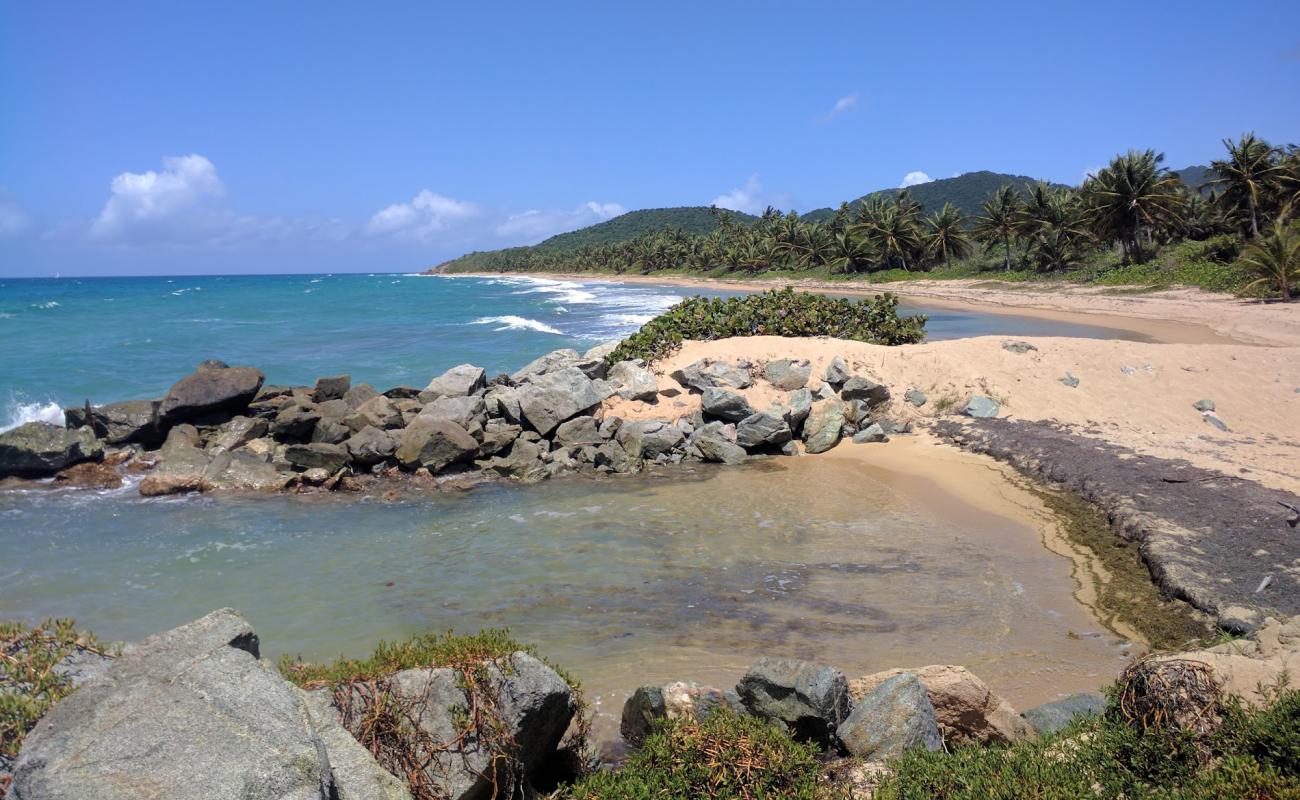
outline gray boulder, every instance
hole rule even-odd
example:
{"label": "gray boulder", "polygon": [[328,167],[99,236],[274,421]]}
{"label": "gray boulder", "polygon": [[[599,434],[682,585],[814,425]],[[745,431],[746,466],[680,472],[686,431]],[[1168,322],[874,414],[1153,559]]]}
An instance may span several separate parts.
{"label": "gray boulder", "polygon": [[1203,413],[1216,411],[1216,406],[1213,400],[1209,399],[1200,399],[1193,403],[1193,408],[1198,411]]}
{"label": "gray boulder", "polygon": [[600,381],[593,381],[576,367],[568,366],[555,369],[534,377],[518,388],[521,414],[526,423],[544,437],[549,435],[560,423],[580,414],[590,412],[612,393],[608,385]]}
{"label": "gray boulder", "polygon": [[1060,382],[1068,388],[1077,388],[1081,381],[1071,373],[1067,371],[1064,376],[1058,379]]}
{"label": "gray boulder", "polygon": [[512,424],[500,419],[489,419],[483,430],[479,456],[485,458],[496,454],[506,449],[519,437],[523,430],[519,425]]}
{"label": "gray boulder", "polygon": [[923,407],[927,402],[927,398],[925,394],[916,388],[910,388],[905,391],[904,398],[905,402],[915,407]]}
{"label": "gray boulder", "polygon": [[841,356],[835,356],[829,363],[825,371],[824,376],[825,381],[833,386],[837,387],[849,380],[850,376],[847,364]]}
{"label": "gray boulder", "polygon": [[653,402],[658,396],[658,384],[653,372],[634,361],[622,361],[609,368],[606,378],[617,390],[618,395],[623,399]]}
{"label": "gray boulder", "polygon": [[744,463],[748,455],[744,448],[735,443],[727,433],[728,427],[717,421],[705,424],[692,433],[688,443],[697,450],[704,461],[735,465]]}
{"label": "gray boulder", "polygon": [[264,381],[264,375],[260,370],[249,367],[208,366],[205,362],[196,372],[180,380],[169,389],[160,406],[160,414],[163,424],[168,425],[218,412],[235,413],[243,412],[257,395]]}
{"label": "gray boulder", "polygon": [[1031,351],[1037,351],[1037,347],[1029,342],[1021,341],[1002,341],[1002,347],[1003,349],[1016,354],[1025,354]]}
{"label": "gray boulder", "polygon": [[803,436],[805,444],[805,451],[812,454],[828,451],[839,443],[845,421],[845,406],[840,400],[831,399],[819,401],[813,405],[808,417],[803,426]]}
{"label": "gray boulder", "polygon": [[778,447],[793,439],[790,427],[784,418],[770,412],[758,412],[746,417],[737,424],[737,444],[747,449],[763,447]]}
{"label": "gray boulder", "polygon": [[336,794],[326,748],[311,724],[302,696],[269,663],[259,659],[258,637],[238,612],[226,609],[128,648],[98,679],[90,681],[56,705],[27,736],[15,766],[12,800],[137,800],[144,797],[190,800],[328,800]]}
{"label": "gray boulder", "polygon": [[850,705],[847,680],[843,673],[831,667],[795,659],[763,658],[744,675],[737,687],[737,692],[744,707],[752,714],[783,726],[796,740],[816,742],[825,749],[834,743],[836,728],[848,718]]}
{"label": "gray boulder", "polygon": [[323,417],[313,428],[310,439],[311,443],[341,444],[353,434],[352,430],[338,417]]}
{"label": "gray boulder", "polygon": [[805,388],[791,391],[787,398],[785,416],[788,425],[793,433],[798,433],[801,429],[811,410],[813,402],[812,392]]}
{"label": "gray boulder", "polygon": [[137,443],[152,446],[162,441],[164,432],[159,419],[160,400],[138,400],[115,403],[93,408],[88,419],[84,407],[64,409],[66,428],[73,429],[90,424],[97,436],[110,445]]}
{"label": "gray boulder", "polygon": [[476,396],[448,396],[439,397],[425,405],[416,419],[444,420],[449,421],[466,430],[473,428],[477,422],[481,426],[486,420],[486,407],[483,399]]}
{"label": "gray boulder", "polygon": [[1215,413],[1207,411],[1202,414],[1204,421],[1221,431],[1227,432],[1230,430],[1226,423]]}
{"label": "gray boulder", "polygon": [[485,468],[496,472],[501,475],[525,481],[539,480],[547,475],[546,467],[542,460],[543,450],[539,444],[519,437],[512,444],[506,455],[495,457],[480,463]]}
{"label": "gray boulder", "polygon": [[312,400],[317,403],[321,403],[332,400],[342,399],[351,387],[350,375],[335,376],[318,378],[315,384],[312,396]]}
{"label": "gray boulder", "polygon": [[321,416],[315,405],[309,403],[305,404],[295,401],[286,404],[280,408],[270,425],[270,434],[280,441],[308,441]]}
{"label": "gray boulder", "polygon": [[172,428],[169,432],[166,440],[159,449],[155,473],[160,475],[175,476],[200,476],[206,471],[210,459],[207,453],[198,446],[199,438],[197,430],[189,424],[181,424]]}
{"label": "gray boulder", "polygon": [[221,489],[266,492],[273,492],[283,490],[288,482],[290,476],[280,471],[263,457],[243,450],[225,451],[214,456],[204,470],[200,486]]}
{"label": "gray boulder", "polygon": [[400,464],[408,469],[426,468],[434,474],[452,464],[471,459],[478,451],[479,443],[464,429],[449,420],[418,417],[403,431],[394,455]]}
{"label": "gray boulder", "polygon": [[855,434],[852,438],[853,443],[880,443],[889,441],[889,438],[881,424],[874,423]]}
{"label": "gray boulder", "polygon": [[511,381],[519,383],[562,368],[575,366],[583,359],[574,349],[560,349],[546,354],[530,362],[510,376]]}
{"label": "gray boulder", "polygon": [[703,720],[719,709],[727,708],[738,714],[744,714],[745,710],[736,693],[691,682],[676,682],[661,686],[641,686],[625,701],[620,718],[620,732],[626,742],[634,746],[639,746],[650,732],[657,721],[668,719],[682,719]]}
{"label": "gray boulder", "polygon": [[933,706],[925,688],[915,673],[905,673],[884,681],[855,705],[852,712],[837,730],[837,737],[851,755],[870,762],[879,762],[898,757],[910,750],[922,747],[933,752],[944,746]]}
{"label": "gray boulder", "polygon": [[631,474],[640,471],[642,461],[640,455],[629,452],[618,441],[608,441],[598,447],[593,455],[593,464],[598,468],[620,474]]}
{"label": "gray boulder", "polygon": [[582,360],[586,361],[597,360],[602,360],[608,357],[621,344],[621,340],[612,340],[595,346],[587,350],[582,356]]}
{"label": "gray boulder", "polygon": [[385,430],[402,427],[402,415],[395,403],[389,398],[382,395],[377,395],[365,400],[355,407],[353,411],[342,419],[344,424],[355,433],[367,427],[374,427]]}
{"label": "gray boulder", "polygon": [[989,398],[978,395],[972,395],[962,410],[962,413],[967,416],[975,418],[993,418],[997,417],[1000,411],[1000,407],[997,402]]}
{"label": "gray boulder", "polygon": [[600,434],[594,416],[580,416],[560,424],[556,429],[552,438],[556,446],[563,447],[573,447],[587,445],[599,445],[605,440]]}
{"label": "gray boulder", "polygon": [[330,689],[319,689],[305,692],[299,689],[298,693],[307,711],[309,721],[328,754],[336,800],[413,800],[405,782],[385,770],[368,750],[340,723],[338,710],[334,703]]}
{"label": "gray boulder", "polygon": [[343,395],[342,398],[350,408],[354,409],[358,408],[366,402],[382,395],[370,385],[364,383],[349,387]]}
{"label": "gray boulder", "polygon": [[840,390],[840,397],[846,401],[860,400],[865,402],[872,408],[889,401],[891,394],[888,386],[877,383],[867,378],[859,376],[853,376],[844,382]]}
{"label": "gray boulder", "polygon": [[215,454],[240,448],[252,441],[264,437],[269,429],[267,421],[261,417],[253,418],[242,416],[235,416],[228,422],[219,427],[216,435],[212,438],[207,447],[210,453]]}
{"label": "gray boulder", "polygon": [[344,444],[350,459],[359,466],[366,467],[385,461],[393,456],[397,447],[395,439],[387,432],[373,426],[367,426],[348,438]]}
{"label": "gray boulder", "polygon": [[292,444],[285,449],[284,456],[287,461],[294,466],[304,470],[315,468],[323,469],[332,474],[343,468],[349,461],[349,450],[344,445],[317,442],[306,444]]}
{"label": "gray boulder", "polygon": [[701,398],[701,409],[706,416],[733,422],[737,422],[755,413],[747,400],[739,394],[719,387],[706,387],[703,391]]}
{"label": "gray boulder", "polygon": [[1040,735],[1055,733],[1063,729],[1077,718],[1086,715],[1101,715],[1106,709],[1106,700],[1102,695],[1094,693],[1076,693],[1055,701],[1026,710],[1022,715]]}
{"label": "gray boulder", "polygon": [[685,387],[699,391],[712,387],[744,389],[753,384],[748,372],[728,363],[709,359],[702,359],[671,373],[669,376]]}
{"label": "gray boulder", "polygon": [[624,423],[617,429],[616,440],[633,459],[653,459],[671,452],[681,444],[685,438],[685,433],[679,428],[661,420],[642,420]]}
{"label": "gray boulder", "polygon": [[486,374],[482,368],[467,363],[452,368],[432,380],[421,394],[420,399],[425,402],[442,397],[462,397],[474,394],[486,386]]}
{"label": "gray boulder", "polygon": [[90,427],[83,427],[72,430],[45,422],[33,421],[0,434],[0,476],[25,476],[34,477],[48,475],[78,463],[101,460],[104,453],[103,443],[98,440]]}
{"label": "gray boulder", "polygon": [[763,374],[765,379],[779,390],[790,391],[805,387],[811,376],[811,363],[805,360],[779,359],[767,363],[764,367]]}

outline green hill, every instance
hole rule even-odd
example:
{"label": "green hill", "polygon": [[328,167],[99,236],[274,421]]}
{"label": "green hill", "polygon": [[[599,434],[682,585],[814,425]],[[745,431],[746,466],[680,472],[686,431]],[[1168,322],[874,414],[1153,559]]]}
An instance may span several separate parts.
{"label": "green hill", "polygon": [[[956,177],[936,180],[907,188],[912,199],[921,204],[927,213],[937,211],[946,202],[951,203],[968,216],[980,214],[980,204],[1005,184],[1023,187],[1034,183],[1035,179],[1026,176],[984,171],[964,173]],[[892,188],[874,191],[850,202],[850,206],[876,196],[894,197],[901,189]],[[812,221],[828,219],[833,215],[835,209],[823,208],[803,214],[801,218]],[[1051,184],[1064,189],[1062,184]]]}
{"label": "green hill", "polygon": [[[662,231],[666,228],[676,228],[692,235],[703,235],[712,231],[717,225],[717,219],[711,215],[708,207],[696,206],[637,210],[585,228],[553,236],[536,245],[537,249],[555,252],[574,250],[584,246],[600,245],[626,241],[642,233]],[[737,212],[730,212],[738,222],[748,223],[754,221],[757,217]]]}
{"label": "green hill", "polygon": [[[1193,165],[1174,172],[1185,185],[1194,190],[1206,184],[1217,177],[1217,173],[1208,166],[1198,165]],[[1201,191],[1208,193],[1211,189],[1208,187]]]}

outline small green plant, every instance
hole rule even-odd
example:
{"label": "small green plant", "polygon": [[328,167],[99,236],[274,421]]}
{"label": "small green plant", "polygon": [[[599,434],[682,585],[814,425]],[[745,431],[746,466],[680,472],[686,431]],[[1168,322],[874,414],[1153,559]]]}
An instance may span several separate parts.
{"label": "small green plant", "polygon": [[953,393],[947,393],[937,398],[934,402],[933,407],[936,413],[940,415],[946,414],[956,408],[960,402],[959,396]]}
{"label": "small green plant", "polygon": [[624,800],[628,798],[654,798],[692,800],[759,800],[764,799],[817,800],[833,796],[822,782],[822,770],[815,745],[795,743],[783,732],[765,721],[721,710],[700,721],[679,719],[660,724],[620,769],[593,774],[555,795],[562,800]]}
{"label": "small green plant", "polygon": [[117,650],[102,644],[91,634],[78,630],[72,619],[50,619],[34,627],[15,622],[0,622],[0,755],[16,757],[26,735],[36,723],[53,705],[73,691],[71,680],[55,671],[56,666],[66,658],[79,652],[116,656]]}
{"label": "small green plant", "polygon": [[884,345],[914,344],[924,340],[925,316],[900,317],[897,311],[898,299],[891,293],[856,301],[785,289],[726,299],[697,297],[688,298],[652,320],[618,346],[607,358],[608,363],[637,358],[652,361],[671,354],[686,340],[710,341],[729,337],[766,335],[796,337],[826,336]]}

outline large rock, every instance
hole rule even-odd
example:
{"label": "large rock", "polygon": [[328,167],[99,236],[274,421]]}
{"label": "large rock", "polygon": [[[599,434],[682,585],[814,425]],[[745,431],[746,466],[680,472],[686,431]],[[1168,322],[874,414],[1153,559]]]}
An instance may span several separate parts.
{"label": "large rock", "polygon": [[798,435],[811,411],[813,401],[813,396],[810,390],[803,388],[790,392],[785,403],[785,418],[792,432]]}
{"label": "large rock", "polygon": [[725,426],[720,422],[715,421],[706,424],[694,431],[689,439],[689,445],[697,449],[702,460],[732,465],[743,464],[748,455],[743,447],[739,446],[727,432],[731,426]]}
{"label": "large rock", "polygon": [[392,457],[397,449],[396,441],[389,433],[374,426],[366,426],[344,442],[351,460],[359,466],[366,467],[382,462]]}
{"label": "large rock", "polygon": [[789,425],[783,417],[770,412],[757,412],[746,417],[737,424],[737,444],[747,449],[753,449],[763,447],[778,447],[792,440],[792,435]]}
{"label": "large rock", "polygon": [[363,401],[349,414],[343,420],[344,424],[355,433],[367,427],[374,427],[383,430],[389,430],[402,427],[403,421],[401,412],[391,399],[382,395],[377,395]]}
{"label": "large rock", "polygon": [[306,444],[297,444],[291,445],[285,449],[284,456],[289,463],[303,470],[316,468],[323,469],[332,474],[343,468],[349,462],[349,449],[343,445],[317,442]]}
{"label": "large rock", "polygon": [[485,462],[480,462],[485,468],[506,476],[529,482],[542,479],[547,474],[545,466],[541,459],[542,449],[538,443],[517,438],[504,456],[497,456]]}
{"label": "large rock", "polygon": [[72,430],[45,422],[33,421],[0,434],[0,476],[45,476],[84,461],[99,461],[103,456],[103,445],[89,426]]}
{"label": "large rock", "polygon": [[669,719],[703,720],[718,709],[727,708],[737,713],[744,713],[744,708],[735,692],[727,691],[690,682],[675,682],[662,686],[644,686],[636,689],[623,706],[620,722],[620,733],[630,745],[639,746],[658,721]]}
{"label": "large rock", "polygon": [[502,419],[489,419],[483,430],[479,453],[480,457],[488,457],[496,454],[508,448],[520,435],[523,431],[521,426],[509,423]]}
{"label": "large rock", "polygon": [[584,445],[599,445],[605,440],[600,434],[594,416],[580,416],[559,425],[555,430],[553,437],[554,444],[561,447],[576,447]]}
{"label": "large rock", "polygon": [[869,407],[873,408],[889,401],[891,394],[888,386],[877,383],[867,378],[859,376],[853,376],[844,382],[840,390],[840,395],[843,400],[848,401],[860,400],[865,402]]}
{"label": "large rock", "polygon": [[923,747],[931,752],[943,748],[943,741],[933,707],[921,682],[914,673],[902,673],[882,682],[854,705],[852,712],[837,730],[837,737],[849,754],[867,761],[883,761],[898,757],[910,750]]}
{"label": "large rock", "polygon": [[622,361],[609,368],[606,378],[617,390],[619,396],[624,399],[651,402],[657,398],[658,384],[653,372],[634,361]]}
{"label": "large rock", "polygon": [[518,383],[523,382],[552,371],[575,366],[583,359],[574,349],[560,349],[546,354],[530,362],[510,376],[511,381]]}
{"label": "large rock", "polygon": [[915,674],[926,690],[945,742],[950,745],[961,744],[1009,743],[1032,736],[1033,729],[1004,699],[992,692],[984,682],[964,667],[948,665],[931,665],[915,670],[893,669],[849,681],[849,694],[858,703],[886,681],[903,674]]}
{"label": "large rock", "polygon": [[28,734],[16,764],[11,800],[133,800],[148,798],[182,800],[330,800],[336,793],[325,746],[311,724],[303,697],[267,662],[259,659],[258,638],[249,624],[237,612],[226,609],[128,648],[109,668],[56,705]]}
{"label": "large rock", "polygon": [[469,433],[455,423],[441,419],[418,418],[403,431],[394,455],[400,464],[408,469],[427,468],[430,472],[435,473],[454,463],[470,460],[477,452],[479,444]]}
{"label": "large rock", "polygon": [[683,386],[701,392],[710,387],[745,389],[753,384],[748,372],[728,363],[711,359],[702,359],[671,373],[670,377]]}
{"label": "large rock", "polygon": [[522,416],[529,426],[543,436],[549,435],[560,423],[580,414],[591,411],[612,393],[607,383],[590,380],[578,367],[569,366],[555,369],[534,377],[518,388],[518,397]]}
{"label": "large rock", "polygon": [[109,404],[92,408],[88,418],[84,406],[64,409],[66,425],[70,430],[90,424],[98,437],[111,445],[138,443],[151,447],[162,441],[164,434],[159,418],[161,400],[137,400]]}
{"label": "large rock", "polygon": [[236,416],[228,422],[222,425],[209,443],[207,448],[210,453],[215,454],[240,448],[252,441],[264,437],[269,429],[267,421],[262,418],[253,418],[242,416]]}
{"label": "large rock", "polygon": [[805,387],[811,376],[811,363],[807,360],[778,359],[767,363],[764,367],[763,375],[766,380],[778,389],[785,391],[792,391]]}
{"label": "large rock", "polygon": [[284,405],[279,409],[270,425],[270,432],[278,441],[304,441],[310,439],[316,425],[321,419],[321,415],[314,404],[294,401]]}
{"label": "large rock", "polygon": [[163,423],[167,425],[219,412],[242,413],[257,395],[264,381],[264,375],[260,370],[249,367],[210,366],[205,363],[197,371],[174,384],[164,398],[160,407],[160,413]]}
{"label": "large rock", "polygon": [[847,364],[843,357],[837,355],[832,358],[827,367],[824,373],[825,382],[833,386],[837,387],[848,381],[850,377]]}
{"label": "large rock", "polygon": [[737,422],[755,413],[748,402],[741,394],[717,387],[706,387],[703,391],[701,398],[701,410],[706,416],[733,422]]}
{"label": "large rock", "polygon": [[1000,412],[1000,407],[997,402],[989,398],[978,395],[972,395],[963,408],[962,413],[967,416],[975,418],[992,418],[997,417]]}
{"label": "large rock", "polygon": [[619,427],[616,436],[617,441],[630,456],[636,459],[653,459],[671,452],[683,442],[685,435],[681,429],[662,420],[639,420],[625,423]]}
{"label": "large rock", "polygon": [[1096,693],[1078,693],[1026,710],[1022,715],[1025,721],[1041,736],[1058,732],[1066,727],[1077,718],[1088,715],[1100,716],[1106,709],[1105,697]]}
{"label": "large rock", "polygon": [[351,387],[350,375],[343,375],[317,378],[312,395],[312,400],[317,403],[321,403],[332,400],[342,399]]}
{"label": "large rock", "polygon": [[427,402],[444,396],[464,397],[475,393],[486,386],[486,375],[482,368],[467,363],[452,368],[432,380],[421,394],[421,399]]}
{"label": "large rock", "polygon": [[819,401],[814,404],[803,426],[803,434],[806,452],[813,454],[828,451],[837,445],[840,441],[845,420],[845,407],[842,401],[832,399]]}
{"label": "large rock", "polygon": [[833,744],[837,727],[849,717],[849,701],[846,676],[832,667],[793,659],[763,658],[748,671],[737,686],[737,692],[743,705],[751,714],[780,724],[797,740],[815,742],[825,748]]}
{"label": "large rock", "polygon": [[[412,721],[434,741],[447,745],[424,770],[426,777],[438,787],[441,795],[456,800],[475,800],[492,797],[493,779],[502,777],[492,759],[493,754],[473,730],[466,731],[462,722],[467,701],[459,671],[448,668],[404,670],[393,675],[389,683],[398,702],[409,703]],[[577,708],[571,688],[555,671],[525,652],[513,653],[505,670],[493,662],[487,666],[487,683],[498,698],[495,709],[503,733],[514,739],[526,778],[552,757]],[[505,785],[501,796],[516,796]],[[530,796],[526,785],[520,796]]]}
{"label": "large rock", "polygon": [[486,407],[482,398],[475,396],[442,396],[425,405],[416,418],[447,420],[464,429],[469,430],[486,422]]}
{"label": "large rock", "polygon": [[340,723],[338,709],[334,706],[331,691],[326,688],[308,692],[298,691],[306,707],[310,722],[327,752],[336,796],[333,800],[413,800],[405,782],[385,770],[368,750],[357,741]]}
{"label": "large rock", "polygon": [[[281,491],[288,483],[289,475],[281,472],[263,457],[250,452],[241,450],[224,452],[214,456],[203,473],[203,479],[198,491],[205,491],[212,488],[266,492]],[[185,484],[166,484],[168,489],[175,490]],[[150,487],[150,491],[158,491],[161,485],[155,484]],[[144,490],[142,482],[142,495]]]}

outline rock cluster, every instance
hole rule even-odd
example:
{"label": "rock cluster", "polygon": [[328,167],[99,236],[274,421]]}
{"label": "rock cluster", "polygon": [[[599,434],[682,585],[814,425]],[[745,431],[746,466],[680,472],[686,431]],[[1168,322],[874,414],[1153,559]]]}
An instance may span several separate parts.
{"label": "rock cluster", "polygon": [[[810,362],[783,359],[757,365],[704,359],[673,372],[667,386],[641,361],[606,364],[598,347],[582,356],[575,350],[554,350],[512,374],[489,379],[482,367],[459,365],[432,379],[424,389],[397,387],[381,392],[366,384],[353,385],[348,375],[324,377],[309,387],[266,386],[260,370],[209,361],[175,384],[163,398],[65,409],[66,427],[34,422],[0,435],[0,476],[42,477],[106,457],[148,473],[139,484],[141,495],[152,496],[223,489],[274,491],[312,487],[336,489],[359,488],[361,479],[405,473],[428,476],[454,471],[532,481],[567,472],[635,473],[646,463],[713,462],[738,465],[752,455],[796,454],[825,452],[848,436],[859,442],[882,442],[899,429],[881,416],[890,399],[890,388],[865,376],[852,374],[843,359],[835,359],[821,376],[813,377]],[[605,411],[613,397],[654,406],[684,392],[699,394],[700,410],[680,418],[623,420]],[[740,391],[762,381],[783,394],[770,408],[754,408]],[[104,476],[84,470],[68,478],[105,486]]]}

